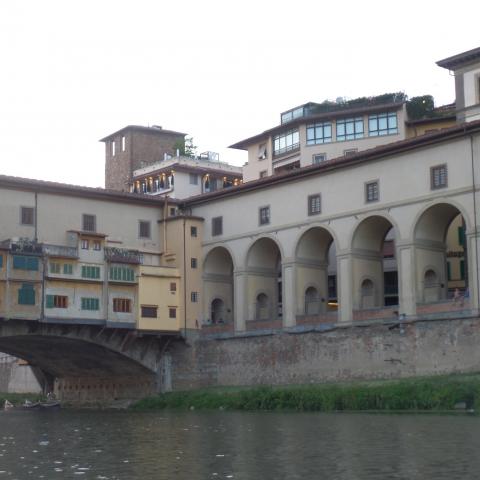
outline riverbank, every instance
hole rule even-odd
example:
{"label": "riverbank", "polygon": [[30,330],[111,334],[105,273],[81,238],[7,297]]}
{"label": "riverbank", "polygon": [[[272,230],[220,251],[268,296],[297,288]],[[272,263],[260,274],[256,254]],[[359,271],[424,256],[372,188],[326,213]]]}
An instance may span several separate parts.
{"label": "riverbank", "polygon": [[321,411],[325,412],[342,411],[480,411],[480,374],[455,375],[351,383],[271,387],[231,388],[214,388],[192,391],[167,393],[143,399],[135,403],[131,408],[137,410],[186,409],[263,410]]}
{"label": "riverbank", "polygon": [[12,404],[16,406],[24,404],[26,399],[32,402],[45,401],[46,397],[41,394],[35,393],[0,393],[0,410],[2,409],[6,400]]}

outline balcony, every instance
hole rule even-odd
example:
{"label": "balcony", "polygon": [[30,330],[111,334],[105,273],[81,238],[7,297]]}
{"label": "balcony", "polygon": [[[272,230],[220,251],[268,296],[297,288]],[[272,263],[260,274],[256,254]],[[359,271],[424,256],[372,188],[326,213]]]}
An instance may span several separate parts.
{"label": "balcony", "polygon": [[69,258],[74,259],[78,259],[78,249],[75,247],[63,246],[57,245],[43,244],[43,250],[44,254],[50,257]]}
{"label": "balcony", "polygon": [[143,255],[139,251],[119,248],[113,247],[105,247],[104,251],[105,253],[105,260],[108,262],[115,263],[138,264],[143,264]]}
{"label": "balcony", "polygon": [[42,245],[33,240],[25,238],[21,238],[19,239],[9,239],[2,242],[0,244],[1,247],[9,249],[13,253],[21,254],[38,255],[42,255]]}

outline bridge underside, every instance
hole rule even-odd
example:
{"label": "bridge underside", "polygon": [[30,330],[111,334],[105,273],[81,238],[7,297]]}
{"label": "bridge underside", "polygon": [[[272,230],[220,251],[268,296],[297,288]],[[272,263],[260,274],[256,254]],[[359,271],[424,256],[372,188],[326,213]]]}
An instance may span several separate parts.
{"label": "bridge underside", "polygon": [[140,398],[165,388],[162,377],[163,369],[162,355],[172,338],[159,336],[140,337],[137,333],[86,326],[72,326],[45,324],[34,324],[28,321],[10,321],[0,322],[0,351],[27,360],[36,373],[46,391],[54,391],[58,398],[64,401],[74,403],[88,403],[92,402],[107,403],[115,400]]}

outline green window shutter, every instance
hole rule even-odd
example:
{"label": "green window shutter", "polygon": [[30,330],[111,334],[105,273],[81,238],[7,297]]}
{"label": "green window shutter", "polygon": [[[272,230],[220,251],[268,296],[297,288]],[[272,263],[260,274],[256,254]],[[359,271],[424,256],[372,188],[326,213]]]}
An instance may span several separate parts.
{"label": "green window shutter", "polygon": [[447,262],[447,280],[450,281],[451,279],[451,264],[448,260]]}
{"label": "green window shutter", "polygon": [[73,272],[73,269],[72,264],[64,264],[63,267],[63,273],[66,274],[70,274],[70,276]]}
{"label": "green window shutter", "polygon": [[25,257],[16,255],[14,255],[13,258],[13,268],[16,269],[25,269],[26,264],[25,263]]}
{"label": "green window shutter", "polygon": [[460,274],[461,280],[464,280],[465,278],[465,264],[464,260],[461,260],[460,263]]}
{"label": "green window shutter", "polygon": [[3,255],[0,255],[0,268],[3,268]]}
{"label": "green window shutter", "polygon": [[38,271],[39,267],[39,262],[37,257],[27,257],[26,264],[26,268],[27,270]]}
{"label": "green window shutter", "polygon": [[52,295],[46,295],[46,308],[54,308],[54,296]]}
{"label": "green window shutter", "polygon": [[81,270],[81,275],[84,279],[87,275],[86,274],[86,266],[82,265]]}
{"label": "green window shutter", "polygon": [[22,284],[22,286],[18,291],[18,304],[27,305],[35,305],[35,292],[34,288],[32,284]]}

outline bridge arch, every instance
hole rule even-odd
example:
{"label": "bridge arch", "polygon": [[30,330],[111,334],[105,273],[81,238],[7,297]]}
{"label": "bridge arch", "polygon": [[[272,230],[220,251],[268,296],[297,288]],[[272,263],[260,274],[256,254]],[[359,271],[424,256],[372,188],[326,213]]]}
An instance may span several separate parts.
{"label": "bridge arch", "polygon": [[47,391],[54,391],[58,398],[73,403],[101,402],[124,398],[139,398],[169,386],[161,382],[163,355],[174,337],[140,337],[132,331],[123,331],[116,329],[106,329],[98,326],[78,325],[41,324],[32,321],[10,320],[0,324],[0,351],[28,361],[30,365],[44,374]]}

